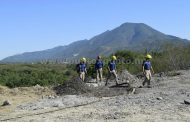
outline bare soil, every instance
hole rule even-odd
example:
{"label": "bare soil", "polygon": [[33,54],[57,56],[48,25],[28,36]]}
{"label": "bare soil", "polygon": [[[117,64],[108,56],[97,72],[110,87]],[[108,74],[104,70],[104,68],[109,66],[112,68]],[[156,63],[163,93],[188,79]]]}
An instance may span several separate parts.
{"label": "bare soil", "polygon": [[[164,121],[179,122],[190,122],[190,105],[184,104],[184,100],[190,100],[190,70],[185,70],[183,71],[178,71],[169,75],[162,77],[155,75],[152,80],[151,84],[153,88],[140,87],[142,83],[143,79],[138,80],[136,77],[131,75],[127,72],[122,73],[119,77],[120,77],[120,85],[116,86],[114,81],[110,81],[109,85],[104,87],[104,82],[100,83],[97,83],[93,80],[89,81],[89,83],[83,83],[78,80],[74,80],[63,85],[50,89],[37,86],[38,90],[37,91],[34,87],[30,88],[17,88],[17,90],[13,89],[9,89],[5,87],[0,87],[0,102],[7,99],[11,102],[11,106],[5,106],[0,108],[0,121],[6,121],[11,122],[15,121],[22,122],[61,122],[66,121],[70,122],[81,121],[87,122],[92,121],[97,122],[106,121],[113,122],[111,121],[124,122],[128,121],[131,122],[139,122],[137,121],[146,122],[160,122]],[[128,83],[129,80],[130,86]]]}

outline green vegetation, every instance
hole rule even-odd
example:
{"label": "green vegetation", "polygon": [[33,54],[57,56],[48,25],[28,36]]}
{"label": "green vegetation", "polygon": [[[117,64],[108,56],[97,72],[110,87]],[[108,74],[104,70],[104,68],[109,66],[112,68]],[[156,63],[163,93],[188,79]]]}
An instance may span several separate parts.
{"label": "green vegetation", "polygon": [[[188,47],[179,48],[170,44],[163,47],[164,48],[166,48],[161,52],[148,52],[152,55],[153,59],[151,61],[154,69],[156,73],[162,72],[166,72],[176,70],[180,70],[189,69],[190,67],[190,48]],[[133,74],[136,74],[142,71],[142,63],[144,59],[144,55],[146,54],[146,50],[144,53],[127,51],[128,50],[122,50],[124,51],[119,51],[115,54],[118,58],[119,60],[123,62],[123,58],[124,59],[124,63],[121,63],[118,64],[119,70],[124,69],[126,69]]]}
{"label": "green vegetation", "polygon": [[[40,64],[0,64],[0,84],[3,85],[13,88],[13,87],[32,86],[38,84],[42,86],[55,85],[61,84],[65,82],[63,81],[69,80],[74,77],[77,77],[78,75],[76,71],[76,64],[55,64],[57,63],[52,64],[50,63],[42,64],[38,63]],[[165,50],[161,52],[150,52],[153,58],[152,60],[152,64],[156,73],[162,72],[166,72],[174,70],[186,69],[190,69],[190,49],[189,47],[183,48],[178,48],[170,45],[166,45],[168,46],[164,46]],[[145,52],[135,52],[124,50],[120,50],[122,51],[118,51],[114,54],[118,57],[117,68],[118,72],[120,72],[125,69],[126,69],[133,74],[137,74],[142,71],[142,63],[144,59],[144,55],[146,54],[146,50]],[[95,78],[96,74],[95,67],[94,69],[94,64],[95,62],[88,59],[88,76]],[[104,64],[104,76],[106,76],[108,72],[107,68],[107,64],[110,59],[110,57],[105,57],[103,58]]]}
{"label": "green vegetation", "polygon": [[114,54],[117,56],[118,60],[117,66],[118,72],[120,72],[124,69],[126,69],[133,74],[135,74],[139,72],[141,72],[143,59],[144,55],[138,52],[134,52],[126,50],[121,50],[123,51],[118,51]]}
{"label": "green vegetation", "polygon": [[182,48],[173,47],[170,45],[171,46],[166,46],[166,50],[161,53],[152,53],[154,58],[153,58],[152,62],[154,66],[155,71],[160,72],[164,72],[176,70],[182,70],[189,69],[190,67],[190,48],[186,47]]}
{"label": "green vegetation", "polygon": [[70,66],[54,64],[1,64],[0,67],[0,84],[5,85],[12,88],[12,87],[29,86],[35,85],[38,84],[43,86],[48,85],[55,85],[60,84],[72,77],[76,76],[76,74],[72,68],[74,67]]}

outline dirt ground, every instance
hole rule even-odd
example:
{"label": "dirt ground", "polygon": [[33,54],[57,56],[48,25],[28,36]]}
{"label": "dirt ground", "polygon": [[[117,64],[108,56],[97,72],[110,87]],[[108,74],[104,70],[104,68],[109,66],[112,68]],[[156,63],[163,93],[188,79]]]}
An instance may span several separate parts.
{"label": "dirt ground", "polygon": [[21,104],[30,102],[35,101],[45,96],[50,96],[55,95],[55,92],[50,89],[46,87],[42,87],[38,85],[37,85],[33,87],[25,87],[9,89],[9,88],[2,86],[0,86],[0,104],[1,104],[6,100],[7,100],[12,104],[9,106],[4,106],[6,107],[0,106],[0,114],[7,113],[8,113],[16,109],[17,106]]}
{"label": "dirt ground", "polygon": [[[160,122],[164,121],[175,122],[190,122],[190,105],[184,104],[184,100],[190,100],[190,70],[184,70],[169,76],[160,77],[159,75],[155,75],[152,80],[152,88],[140,87],[143,81],[134,78],[136,77],[130,76],[129,80],[132,86],[129,87],[126,83],[127,82],[126,73],[123,74],[122,78],[120,78],[120,85],[115,87],[115,82],[110,82],[110,84],[105,87],[103,82],[98,84],[93,82],[80,85],[80,94],[75,94],[77,90],[77,85],[73,89],[71,84],[67,86],[70,88],[66,90],[65,86],[60,86],[52,90],[38,86],[30,88],[18,88],[15,93],[14,89],[8,89],[4,87],[0,87],[0,102],[7,99],[11,101],[11,105],[9,106],[0,107],[0,121],[15,122],[15,121],[22,122],[67,122],[73,122],[77,121],[88,122],[90,121],[95,122],[113,121],[122,122],[140,122]],[[70,94],[65,91],[74,91]],[[59,93],[60,96],[55,95],[55,93]],[[85,85],[85,88],[81,87]]]}

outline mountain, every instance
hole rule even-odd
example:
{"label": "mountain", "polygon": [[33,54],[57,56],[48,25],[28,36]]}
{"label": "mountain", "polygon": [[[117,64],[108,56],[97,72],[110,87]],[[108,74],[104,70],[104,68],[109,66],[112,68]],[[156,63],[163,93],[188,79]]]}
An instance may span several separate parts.
{"label": "mountain", "polygon": [[29,52],[18,55],[11,56],[6,58],[1,61],[6,62],[32,62],[44,60],[49,59],[73,59],[78,58],[82,56],[93,58],[100,54],[102,55],[106,55],[106,56],[111,54],[118,50],[125,49],[137,51],[146,50],[144,49],[153,50],[160,50],[161,47],[166,43],[172,43],[176,45],[177,46],[190,45],[190,41],[173,36],[169,35],[167,35],[156,30],[145,24],[141,23],[125,23],[120,26],[110,31],[109,30],[102,33],[94,37],[89,40],[80,40],[65,46],[61,46],[46,50],[42,51],[33,52]]}

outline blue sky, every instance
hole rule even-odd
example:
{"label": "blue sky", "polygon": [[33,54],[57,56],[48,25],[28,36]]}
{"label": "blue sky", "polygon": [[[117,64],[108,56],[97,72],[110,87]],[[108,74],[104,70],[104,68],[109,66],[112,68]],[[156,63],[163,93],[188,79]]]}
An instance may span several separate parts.
{"label": "blue sky", "polygon": [[42,50],[52,48],[56,46],[68,44],[75,41],[85,39],[89,39],[96,35],[101,33],[107,30],[113,29],[123,23],[127,22],[144,23],[164,33],[177,36],[183,38],[190,40],[190,6],[190,0],[0,0],[0,43],[1,41],[0,50],[0,59],[16,54],[27,52]]}

